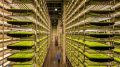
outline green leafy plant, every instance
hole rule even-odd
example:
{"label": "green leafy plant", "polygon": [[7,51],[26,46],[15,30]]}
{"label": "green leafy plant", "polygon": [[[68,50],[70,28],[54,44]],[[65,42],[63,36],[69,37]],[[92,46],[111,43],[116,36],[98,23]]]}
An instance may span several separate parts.
{"label": "green leafy plant", "polygon": [[119,53],[120,55],[120,49],[118,48],[116,48],[113,50],[115,53]]}
{"label": "green leafy plant", "polygon": [[32,65],[33,63],[33,61],[30,61],[26,62],[16,62],[12,64],[19,65]]}
{"label": "green leafy plant", "polygon": [[34,34],[32,32],[28,32],[20,31],[11,31],[13,32],[8,32],[8,34]]}
{"label": "green leafy plant", "polygon": [[114,60],[119,63],[120,63],[120,58],[114,57]]}
{"label": "green leafy plant", "polygon": [[21,42],[20,42],[10,45],[11,46],[33,46],[34,45],[34,41],[23,41]]}
{"label": "green leafy plant", "polygon": [[93,61],[94,61],[98,62],[96,61],[100,62],[104,62],[113,61],[113,58],[112,57],[105,54],[90,54],[86,52],[84,53],[86,57]]}
{"label": "green leafy plant", "polygon": [[17,53],[12,55],[8,58],[17,58],[15,59],[20,58],[31,58],[35,55],[32,53]]}
{"label": "green leafy plant", "polygon": [[120,40],[116,40],[114,41],[115,45],[120,45]]}
{"label": "green leafy plant", "polygon": [[16,37],[29,37],[33,35],[33,32],[29,32],[19,31],[10,31],[12,32],[7,32],[8,37],[9,36]]}
{"label": "green leafy plant", "polygon": [[8,57],[7,60],[17,62],[22,62],[31,61],[34,55],[34,53],[26,53],[28,52],[24,53],[26,52],[22,53],[23,52],[19,53],[16,53]]}
{"label": "green leafy plant", "polygon": [[33,44],[34,46],[34,41],[21,41],[23,42],[18,42],[7,46],[7,48],[12,49],[20,50],[24,49],[28,49],[32,48]]}
{"label": "green leafy plant", "polygon": [[113,49],[115,47],[108,45],[97,42],[95,42],[85,41],[85,42],[82,40],[73,39],[68,37],[67,38],[77,42],[83,43],[81,44],[85,45],[90,48],[100,50],[104,50]]}
{"label": "green leafy plant", "polygon": [[106,50],[115,48],[113,46],[104,44],[97,42],[95,42],[85,41],[85,44],[89,47],[95,49],[105,49]]}
{"label": "green leafy plant", "polygon": [[14,65],[11,67],[34,67],[31,65]]}
{"label": "green leafy plant", "polygon": [[88,67],[108,67],[106,66],[85,66]]}

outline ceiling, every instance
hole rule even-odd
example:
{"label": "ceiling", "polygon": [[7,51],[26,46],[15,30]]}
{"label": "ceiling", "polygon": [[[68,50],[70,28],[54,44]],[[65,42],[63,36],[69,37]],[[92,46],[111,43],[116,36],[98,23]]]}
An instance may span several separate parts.
{"label": "ceiling", "polygon": [[57,26],[58,22],[58,20],[62,15],[63,10],[62,12],[63,2],[63,0],[47,0],[47,4],[49,13],[50,14],[51,20],[53,26]]}

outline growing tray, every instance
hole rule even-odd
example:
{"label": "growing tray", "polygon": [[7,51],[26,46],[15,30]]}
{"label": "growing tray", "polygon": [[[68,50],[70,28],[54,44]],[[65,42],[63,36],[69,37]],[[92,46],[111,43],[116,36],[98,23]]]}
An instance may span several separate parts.
{"label": "growing tray", "polygon": [[8,57],[7,60],[9,61],[18,62],[22,62],[31,61],[34,55],[33,53],[18,53],[14,54]]}
{"label": "growing tray", "polygon": [[32,21],[24,21],[20,20],[22,21],[14,20],[8,20],[7,23],[14,25],[31,25],[32,23]]}
{"label": "growing tray", "polygon": [[13,32],[8,32],[7,35],[13,37],[20,38],[25,37],[29,37],[33,35],[33,33],[31,32],[25,32],[15,31]]}
{"label": "growing tray", "polygon": [[93,54],[85,53],[85,56],[90,60],[96,62],[109,62],[115,60],[113,58],[104,54]]}
{"label": "growing tray", "polygon": [[120,58],[115,57],[114,60],[115,61],[119,63],[120,63]]}
{"label": "growing tray", "polygon": [[72,39],[67,37],[67,38],[80,43],[83,44],[92,49],[99,50],[105,50],[114,49],[114,46],[112,46],[104,44],[97,42],[85,41],[85,42],[82,40]]}
{"label": "growing tray", "polygon": [[34,44],[34,42],[32,41],[21,41],[23,42],[18,42],[7,46],[7,48],[11,49],[20,50],[27,49],[31,49]]}
{"label": "growing tray", "polygon": [[85,43],[89,48],[97,50],[105,50],[114,49],[114,47],[109,45],[104,44],[97,42],[95,42],[85,41],[84,45]]}
{"label": "growing tray", "polygon": [[8,11],[15,13],[33,13],[33,10],[29,9],[15,9],[11,8],[13,9],[5,9]]}
{"label": "growing tray", "polygon": [[31,65],[12,65],[12,67],[34,67]]}
{"label": "growing tray", "polygon": [[116,48],[112,51],[114,51],[116,53],[120,54],[120,49]]}
{"label": "growing tray", "polygon": [[10,64],[15,65],[31,65],[35,62],[31,61],[26,61],[28,62],[13,62]]}
{"label": "growing tray", "polygon": [[88,33],[87,35],[92,37],[101,38],[105,38],[114,37],[114,34],[101,33]]}
{"label": "growing tray", "polygon": [[92,10],[89,12],[99,14],[103,14],[114,13],[116,11],[112,10]]}
{"label": "growing tray", "polygon": [[90,22],[91,25],[102,26],[107,26],[114,25],[116,23],[112,22]]}
{"label": "growing tray", "polygon": [[33,3],[33,0],[14,0],[11,2],[16,3],[24,3],[22,4],[27,3]]}
{"label": "growing tray", "polygon": [[120,45],[120,40],[115,40],[114,43],[116,45]]}
{"label": "growing tray", "polygon": [[88,67],[109,67],[107,66],[85,66]]}

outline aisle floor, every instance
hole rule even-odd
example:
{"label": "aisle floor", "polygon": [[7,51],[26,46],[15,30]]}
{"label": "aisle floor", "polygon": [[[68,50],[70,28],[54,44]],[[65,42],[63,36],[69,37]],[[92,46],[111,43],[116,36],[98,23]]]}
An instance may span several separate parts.
{"label": "aisle floor", "polygon": [[[56,54],[58,50],[59,52],[58,47],[60,47],[55,45],[59,43],[56,43],[56,35],[57,37],[56,32],[53,32],[52,37],[52,42],[49,48],[47,56],[45,60],[45,62],[43,66],[44,67],[63,67],[61,61],[59,65],[56,59]],[[61,59],[62,61],[62,58]]]}

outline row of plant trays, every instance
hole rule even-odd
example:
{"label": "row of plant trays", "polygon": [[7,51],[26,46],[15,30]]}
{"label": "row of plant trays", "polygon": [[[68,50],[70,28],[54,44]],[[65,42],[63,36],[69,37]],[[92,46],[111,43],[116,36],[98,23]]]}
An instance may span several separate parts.
{"label": "row of plant trays", "polygon": [[116,24],[113,22],[104,22],[100,21],[102,22],[88,22],[92,25],[101,26],[110,26]]}
{"label": "row of plant trays", "polygon": [[114,60],[114,58],[104,54],[90,54],[86,52],[85,51],[85,55],[89,60],[97,62],[109,62]]}
{"label": "row of plant trays", "polygon": [[27,49],[31,49],[34,45],[34,41],[20,41],[22,42],[18,42],[7,46],[8,49],[20,50]]}
{"label": "row of plant trays", "polygon": [[[87,2],[87,4],[92,5],[101,5],[104,4],[108,5],[112,4],[108,2],[112,1],[114,0],[91,0]],[[116,1],[117,1],[118,0],[116,0]]]}
{"label": "row of plant trays", "polygon": [[[120,49],[119,48],[116,48],[113,50],[114,52],[115,53],[118,55],[120,54]],[[114,60],[118,63],[120,63],[120,58],[118,57],[114,57]],[[115,40],[114,43],[116,45],[120,45],[120,41],[119,40]]]}
{"label": "row of plant trays", "polygon": [[98,38],[105,38],[114,37],[115,35],[116,34],[108,33],[87,33],[86,35]]}
{"label": "row of plant trays", "polygon": [[87,57],[90,61],[97,62],[109,62],[114,61],[114,58],[110,56],[109,56],[106,54],[101,54],[96,52],[96,54],[92,54],[85,52],[85,53],[80,49],[79,49],[75,46],[71,46],[80,52],[82,54]]}
{"label": "row of plant trays", "polygon": [[[111,33],[107,33],[101,32],[103,33],[95,32],[86,32],[85,35],[88,36],[94,37],[97,38],[107,38],[116,36],[120,36],[120,34]],[[74,35],[78,34],[77,35],[79,34],[84,35],[84,33],[82,32],[75,31],[77,32],[71,34],[76,34]]]}
{"label": "row of plant trays", "polygon": [[85,67],[106,67],[111,66],[112,67],[116,67],[116,65],[114,64],[109,64],[109,62],[93,62],[95,61],[91,62],[90,60],[86,60],[85,65]]}
{"label": "row of plant trays", "polygon": [[[101,44],[97,42],[92,42],[87,41],[86,44],[87,42],[86,46],[91,46],[89,45],[93,46],[94,43],[95,45],[96,47],[96,44],[95,43]],[[73,38],[66,37],[69,39],[82,43],[84,43],[83,40],[71,39]],[[120,50],[115,48],[114,50],[113,48],[115,47],[112,47],[113,51],[114,51],[114,53],[120,54]],[[118,58],[114,57],[114,61],[119,62],[120,64],[120,58]],[[120,44],[119,41],[115,41],[119,44]],[[95,60],[90,58],[90,60],[92,60],[97,61]],[[113,59],[110,60],[113,61]],[[89,57],[88,55],[87,57]],[[110,61],[109,59],[108,61]],[[103,45],[104,47],[104,44]],[[92,55],[91,54],[91,56],[92,56]],[[95,57],[94,56],[94,58],[95,58]]]}
{"label": "row of plant trays", "polygon": [[22,53],[16,53],[12,55],[7,58],[8,61],[18,62],[22,62],[31,61],[34,55],[34,53],[24,53],[20,52]]}
{"label": "row of plant trays", "polygon": [[120,36],[120,34],[108,33],[88,33],[85,35],[97,38],[107,38],[116,36]]}
{"label": "row of plant trays", "polygon": [[[120,49],[118,48],[116,48],[112,51],[115,51],[113,52],[117,54],[115,55],[119,55],[120,53]],[[118,57],[114,57],[114,60],[119,63],[120,63],[120,58]],[[119,44],[120,44],[120,43],[119,42]]]}
{"label": "row of plant trays", "polygon": [[33,63],[33,61],[29,61],[25,62],[11,62],[12,65],[32,65]]}
{"label": "row of plant trays", "polygon": [[13,8],[9,9],[5,9],[8,11],[15,13],[32,13],[30,14],[34,13],[33,10],[29,9],[20,9]]}
{"label": "row of plant trays", "polygon": [[99,27],[104,26],[111,26],[115,24],[115,22],[106,22],[100,21],[98,22],[89,22],[88,25],[90,24],[91,25],[95,25],[92,27],[97,26],[101,26]]}
{"label": "row of plant trays", "polygon": [[116,45],[120,45],[120,40],[114,40],[114,44]]}
{"label": "row of plant trays", "polygon": [[[84,55],[90,60],[96,62],[109,62],[114,61],[114,58],[110,56],[106,55],[108,54],[103,54],[97,53],[97,50],[96,53],[98,54],[92,54],[85,52],[84,54],[83,51],[80,49],[76,47],[78,46],[74,47],[76,46],[71,46],[75,48]],[[99,50],[105,50],[114,49],[114,46],[112,46],[105,44],[97,42],[93,42],[80,40],[74,39],[67,37],[69,39],[80,43],[83,44],[92,49]],[[100,33],[96,34],[98,33],[88,33],[90,34],[86,34],[93,37],[101,38],[105,38],[112,37],[115,35],[113,34]],[[90,13],[94,13],[96,14],[92,16],[96,16],[95,15],[99,17],[98,15],[105,15],[109,13],[114,13],[114,10],[91,10]],[[91,25],[100,26],[108,26],[116,24],[113,22],[104,22],[100,21],[102,22],[90,22]],[[105,66],[90,66],[93,67],[107,67]],[[100,0],[102,1],[99,0],[101,2],[105,3],[103,2],[105,1]],[[92,2],[94,0],[90,1]],[[111,0],[107,1],[109,2]],[[95,0],[97,1],[98,1],[98,0]]]}
{"label": "row of plant trays", "polygon": [[114,57],[114,61],[117,61],[115,62],[120,63],[120,58]]}
{"label": "row of plant trays", "polygon": [[19,31],[11,31],[13,32],[8,32],[7,35],[9,36],[18,38],[29,37],[33,35],[33,32],[29,32]]}
{"label": "row of plant trays", "polygon": [[[108,63],[114,60],[114,59],[106,54],[98,54],[100,53],[96,54],[92,54],[85,52],[84,54],[81,49],[76,46],[75,47],[72,43],[71,45],[69,43],[68,47],[70,45],[71,47],[72,48],[76,48],[74,49],[76,50],[72,49],[73,50],[73,52],[77,50],[80,52],[79,56],[78,58],[78,53],[73,53],[77,55],[73,56],[75,58],[81,62],[83,64],[82,60],[83,62],[82,57],[87,56],[85,57],[89,58],[85,60],[85,62],[84,66],[87,67],[107,67],[107,64],[105,63]],[[72,44],[74,46],[71,46]],[[71,52],[72,51],[68,52],[71,53]],[[66,48],[68,49],[70,48]],[[81,60],[80,58],[81,56]],[[68,51],[69,51],[70,50],[68,50]],[[70,55],[71,57],[71,54]],[[72,55],[73,55],[73,54],[72,53]],[[82,56],[82,55],[83,55],[84,56]]]}
{"label": "row of plant trays", "polygon": [[26,21],[20,20],[21,21],[17,20],[8,20],[7,22],[8,24],[17,25],[30,25],[34,22],[30,21]]}
{"label": "row of plant trays", "polygon": [[90,10],[90,13],[101,14],[105,14],[114,13],[116,11],[114,10]]}
{"label": "row of plant trays", "polygon": [[[89,60],[97,62],[101,62],[113,61],[113,60],[119,63],[120,63],[120,58],[114,57],[114,58],[106,55],[104,54],[98,54],[100,55],[96,54],[90,54],[86,52],[85,55],[88,59],[89,57]],[[114,53],[120,54],[120,49],[115,49],[117,48],[113,49]],[[76,49],[78,48],[74,46],[71,47],[74,47]],[[80,53],[81,52],[83,51],[79,49]],[[97,58],[100,56],[102,58]],[[76,41],[75,38],[74,41]],[[70,39],[69,37],[68,39]],[[78,41],[77,40],[77,42],[78,42]],[[82,42],[83,42],[83,41],[82,40]],[[89,44],[89,43],[88,42],[88,44]],[[98,61],[98,60],[99,60],[100,61]]]}
{"label": "row of plant trays", "polygon": [[12,3],[24,3],[22,4],[27,3],[34,3],[34,0],[13,0]]}
{"label": "row of plant trays", "polygon": [[94,42],[86,41],[85,42],[82,40],[73,39],[68,37],[67,38],[69,39],[80,43],[87,46],[88,47],[92,49],[99,50],[103,50],[114,49],[114,47],[109,45],[103,44],[98,42]]}
{"label": "row of plant trays", "polygon": [[[8,45],[7,48],[12,49],[14,52],[14,54],[13,54],[7,58],[7,60],[15,63],[17,65],[12,64],[14,65],[11,67],[33,67],[31,63],[32,60],[34,56],[34,53],[32,48],[34,45],[35,44],[34,41],[20,41],[22,42],[18,42],[13,44]],[[6,34],[11,37],[18,38],[24,38],[25,39],[30,37],[35,34],[33,32],[21,31],[9,31],[11,32],[7,32]],[[13,15],[18,16],[19,15],[20,16],[24,16],[28,15],[26,16],[34,14],[34,11],[30,9],[24,9],[12,8],[10,9],[5,9],[8,11],[13,13],[12,16],[15,16]],[[25,20],[8,20],[7,23],[14,25],[23,25],[21,26],[28,25],[32,25],[33,23],[34,22],[27,20],[29,21]],[[29,0],[18,0],[24,2]],[[12,1],[15,2],[15,0]]]}
{"label": "row of plant trays", "polygon": [[33,67],[33,65],[23,65],[19,64],[21,65],[12,65],[12,67]]}
{"label": "row of plant trays", "polygon": [[103,17],[106,16],[111,17],[113,16],[109,14],[114,14],[115,10],[111,9],[110,11],[110,9],[104,10],[94,10],[92,9],[85,15],[89,17],[89,16],[92,17],[96,17],[94,18],[99,17],[100,18],[101,16],[101,19],[103,15]]}
{"label": "row of plant trays", "polygon": [[[95,16],[99,15],[102,16],[100,15],[105,15],[109,13],[114,13],[116,11],[112,10],[90,10],[89,15],[91,16]],[[115,24],[115,22],[111,21],[112,22],[108,21],[110,22],[104,21],[100,21],[98,22],[89,22],[88,24],[94,25],[97,26],[110,26]]]}

